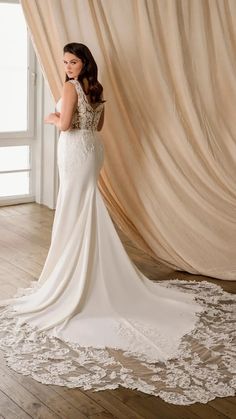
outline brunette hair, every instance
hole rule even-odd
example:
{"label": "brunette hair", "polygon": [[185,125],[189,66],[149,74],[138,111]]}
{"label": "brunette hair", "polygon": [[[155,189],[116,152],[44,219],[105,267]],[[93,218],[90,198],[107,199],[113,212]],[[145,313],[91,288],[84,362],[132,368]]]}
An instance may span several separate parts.
{"label": "brunette hair", "polygon": [[[98,70],[97,65],[91,52],[87,46],[81,43],[73,43],[75,42],[64,45],[63,52],[65,53],[67,52],[72,54],[79,58],[83,63],[83,67],[77,79],[81,84],[84,91],[86,95],[89,95],[91,103],[104,102],[102,92],[103,94],[103,87],[97,79]],[[70,79],[66,73],[66,77],[65,81],[68,81]]]}

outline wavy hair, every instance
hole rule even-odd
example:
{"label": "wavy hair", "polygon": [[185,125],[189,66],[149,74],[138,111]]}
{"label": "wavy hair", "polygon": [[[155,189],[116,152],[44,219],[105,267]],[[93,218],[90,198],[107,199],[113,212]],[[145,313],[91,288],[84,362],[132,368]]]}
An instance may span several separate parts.
{"label": "wavy hair", "polygon": [[[97,79],[98,70],[97,65],[92,54],[87,46],[81,43],[70,43],[65,45],[63,49],[63,53],[67,52],[72,54],[79,58],[83,63],[83,67],[77,79],[80,83],[86,95],[89,95],[91,103],[104,102],[103,97],[103,87]],[[66,77],[65,81],[68,81],[70,79],[66,73]]]}

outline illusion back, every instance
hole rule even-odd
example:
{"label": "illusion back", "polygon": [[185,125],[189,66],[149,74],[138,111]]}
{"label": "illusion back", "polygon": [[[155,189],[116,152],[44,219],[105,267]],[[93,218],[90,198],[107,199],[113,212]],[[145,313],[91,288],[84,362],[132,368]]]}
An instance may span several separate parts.
{"label": "illusion back", "polygon": [[73,116],[72,122],[71,129],[84,129],[89,130],[96,131],[104,105],[103,103],[96,104],[96,107],[92,107],[92,106],[88,101],[86,94],[85,94],[81,85],[77,80],[69,80],[68,82],[74,84],[76,89],[78,93],[78,104],[75,112]]}

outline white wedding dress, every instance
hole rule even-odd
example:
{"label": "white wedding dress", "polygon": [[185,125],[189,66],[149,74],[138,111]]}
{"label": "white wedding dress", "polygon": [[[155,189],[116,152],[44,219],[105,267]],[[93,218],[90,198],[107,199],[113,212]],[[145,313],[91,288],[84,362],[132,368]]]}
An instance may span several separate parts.
{"label": "white wedding dress", "polygon": [[[97,182],[104,158],[104,147],[96,131],[104,104],[100,104],[95,108],[91,107],[78,81],[71,80],[78,93],[78,104],[71,129],[60,133],[58,144],[58,163],[60,182],[52,233],[51,244],[46,261],[39,279],[30,283],[30,287],[25,289],[20,288],[12,298],[0,301],[0,347],[3,351],[8,365],[17,372],[30,376],[41,383],[95,390],[112,389],[122,386],[158,396],[171,403],[187,405],[198,401],[204,403],[214,398],[234,395],[236,387],[236,348],[235,315],[236,297],[225,292],[219,287],[206,282],[191,282],[175,280],[154,282],[145,277],[130,260],[120,240],[98,189]],[[60,111],[61,98],[56,109]]]}

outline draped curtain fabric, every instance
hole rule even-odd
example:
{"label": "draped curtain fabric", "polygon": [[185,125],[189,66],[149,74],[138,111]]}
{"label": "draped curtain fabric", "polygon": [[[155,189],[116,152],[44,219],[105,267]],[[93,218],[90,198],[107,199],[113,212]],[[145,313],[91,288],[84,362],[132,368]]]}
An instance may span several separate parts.
{"label": "draped curtain fabric", "polygon": [[105,161],[98,183],[113,218],[134,242],[155,258],[177,269],[224,279],[236,280],[236,68],[236,0],[230,0],[20,0],[38,57],[55,100],[59,99],[64,78],[62,47],[69,42],[82,42],[90,48],[98,64],[100,81],[103,85],[106,102],[106,115],[104,128],[101,134],[105,147]]}

